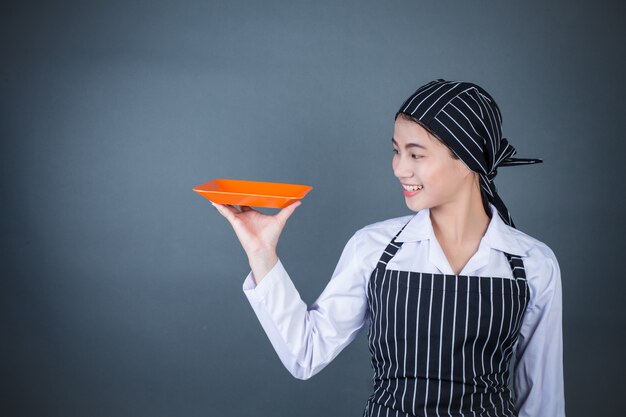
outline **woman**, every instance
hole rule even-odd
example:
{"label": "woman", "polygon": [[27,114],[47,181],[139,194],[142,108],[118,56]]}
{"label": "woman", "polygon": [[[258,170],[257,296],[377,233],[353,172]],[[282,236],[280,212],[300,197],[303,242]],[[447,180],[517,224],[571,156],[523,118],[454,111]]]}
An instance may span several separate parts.
{"label": "woman", "polygon": [[406,203],[415,214],[381,221],[361,228],[348,241],[330,281],[315,303],[307,308],[275,252],[280,233],[300,201],[269,217],[249,207],[215,206],[232,225],[249,259],[251,270],[242,287],[283,364],[296,378],[307,379],[321,370],[367,325],[373,371],[373,391],[367,402],[363,416],[564,416],[560,269],[554,253],[546,244],[516,229],[508,209],[497,193],[493,180],[499,167],[543,162],[539,159],[512,158],[516,151],[501,134],[501,114],[493,98],[481,87],[472,83],[437,79],[418,88],[403,104],[396,114],[393,139],[393,172],[402,185]]}

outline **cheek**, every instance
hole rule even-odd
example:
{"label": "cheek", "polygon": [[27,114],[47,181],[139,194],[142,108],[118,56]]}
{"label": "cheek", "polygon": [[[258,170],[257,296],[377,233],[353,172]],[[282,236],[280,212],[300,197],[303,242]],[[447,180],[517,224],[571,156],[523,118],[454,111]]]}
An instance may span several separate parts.
{"label": "cheek", "polygon": [[426,185],[435,185],[439,184],[441,180],[440,169],[436,164],[423,164],[416,168],[416,172],[418,173],[418,178]]}
{"label": "cheek", "polygon": [[439,163],[432,164],[425,164],[421,166],[420,170],[417,174],[420,179],[424,184],[429,194],[432,196],[438,195],[443,196],[448,194],[454,190],[452,190],[454,179],[451,174],[450,167],[445,164]]}

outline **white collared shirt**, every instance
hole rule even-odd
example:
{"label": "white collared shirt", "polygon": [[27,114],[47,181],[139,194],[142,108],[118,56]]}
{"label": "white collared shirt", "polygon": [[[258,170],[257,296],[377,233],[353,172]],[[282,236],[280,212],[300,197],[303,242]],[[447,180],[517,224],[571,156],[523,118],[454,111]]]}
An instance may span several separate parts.
{"label": "white collared shirt", "polygon": [[[386,267],[393,269],[431,273],[454,274],[434,234],[428,207],[416,213],[370,224],[356,231],[346,244],[331,278],[317,300],[310,307],[304,303],[280,260],[256,286],[251,270],[243,282],[243,290],[280,359],[293,376],[300,379],[307,379],[319,372],[347,346],[368,323],[366,290],[370,276],[386,246],[400,229],[407,224],[395,241],[404,243]],[[504,223],[498,214],[494,205],[490,204],[492,214],[490,222],[477,251],[462,269],[460,275],[495,276],[513,279],[511,267],[503,252],[521,256],[524,264],[530,297],[515,350],[514,395],[520,417],[565,417],[562,347],[562,295],[560,269],[554,252],[544,243]]]}

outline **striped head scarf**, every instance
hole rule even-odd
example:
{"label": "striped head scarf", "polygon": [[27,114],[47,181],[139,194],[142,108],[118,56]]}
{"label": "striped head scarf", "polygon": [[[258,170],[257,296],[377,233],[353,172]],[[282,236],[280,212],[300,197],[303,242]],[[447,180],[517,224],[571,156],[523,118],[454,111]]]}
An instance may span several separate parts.
{"label": "striped head scarf", "polygon": [[455,154],[473,171],[479,173],[481,186],[489,200],[497,209],[500,216],[506,224],[515,228],[514,223],[506,206],[498,194],[494,181],[499,166],[512,166],[541,163],[543,159],[527,158],[511,158],[517,151],[501,133],[502,116],[495,100],[482,88],[475,83],[437,79],[418,88],[402,105],[394,117],[397,118],[399,113],[411,115],[427,126],[452,149]]}

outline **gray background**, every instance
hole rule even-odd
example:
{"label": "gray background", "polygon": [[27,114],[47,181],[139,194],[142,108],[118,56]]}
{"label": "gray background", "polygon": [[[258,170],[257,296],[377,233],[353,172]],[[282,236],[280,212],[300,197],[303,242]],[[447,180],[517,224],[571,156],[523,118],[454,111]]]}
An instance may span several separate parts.
{"label": "gray background", "polygon": [[360,416],[372,383],[365,331],[324,370],[308,381],[296,380],[284,369],[240,289],[250,267],[230,224],[191,188],[217,177],[308,184],[314,187],[288,222],[278,246],[279,255],[306,303],[312,303],[324,288],[349,237],[365,224],[410,213],[391,168],[393,115],[404,99],[419,86],[437,77],[477,82],[494,96],[504,115],[503,133],[518,150],[517,157],[543,157],[544,164],[500,169],[495,182],[519,229],[550,245],[559,259],[563,279],[566,399],[568,416],[614,416],[625,390],[623,349],[625,321],[623,260],[624,200],[623,126],[625,81],[623,2],[549,1],[551,2],[353,1],[176,2],[172,1],[44,2],[3,2],[0,23],[2,64],[0,68],[2,233],[0,307],[0,413],[4,416],[241,416],[245,415]]}

